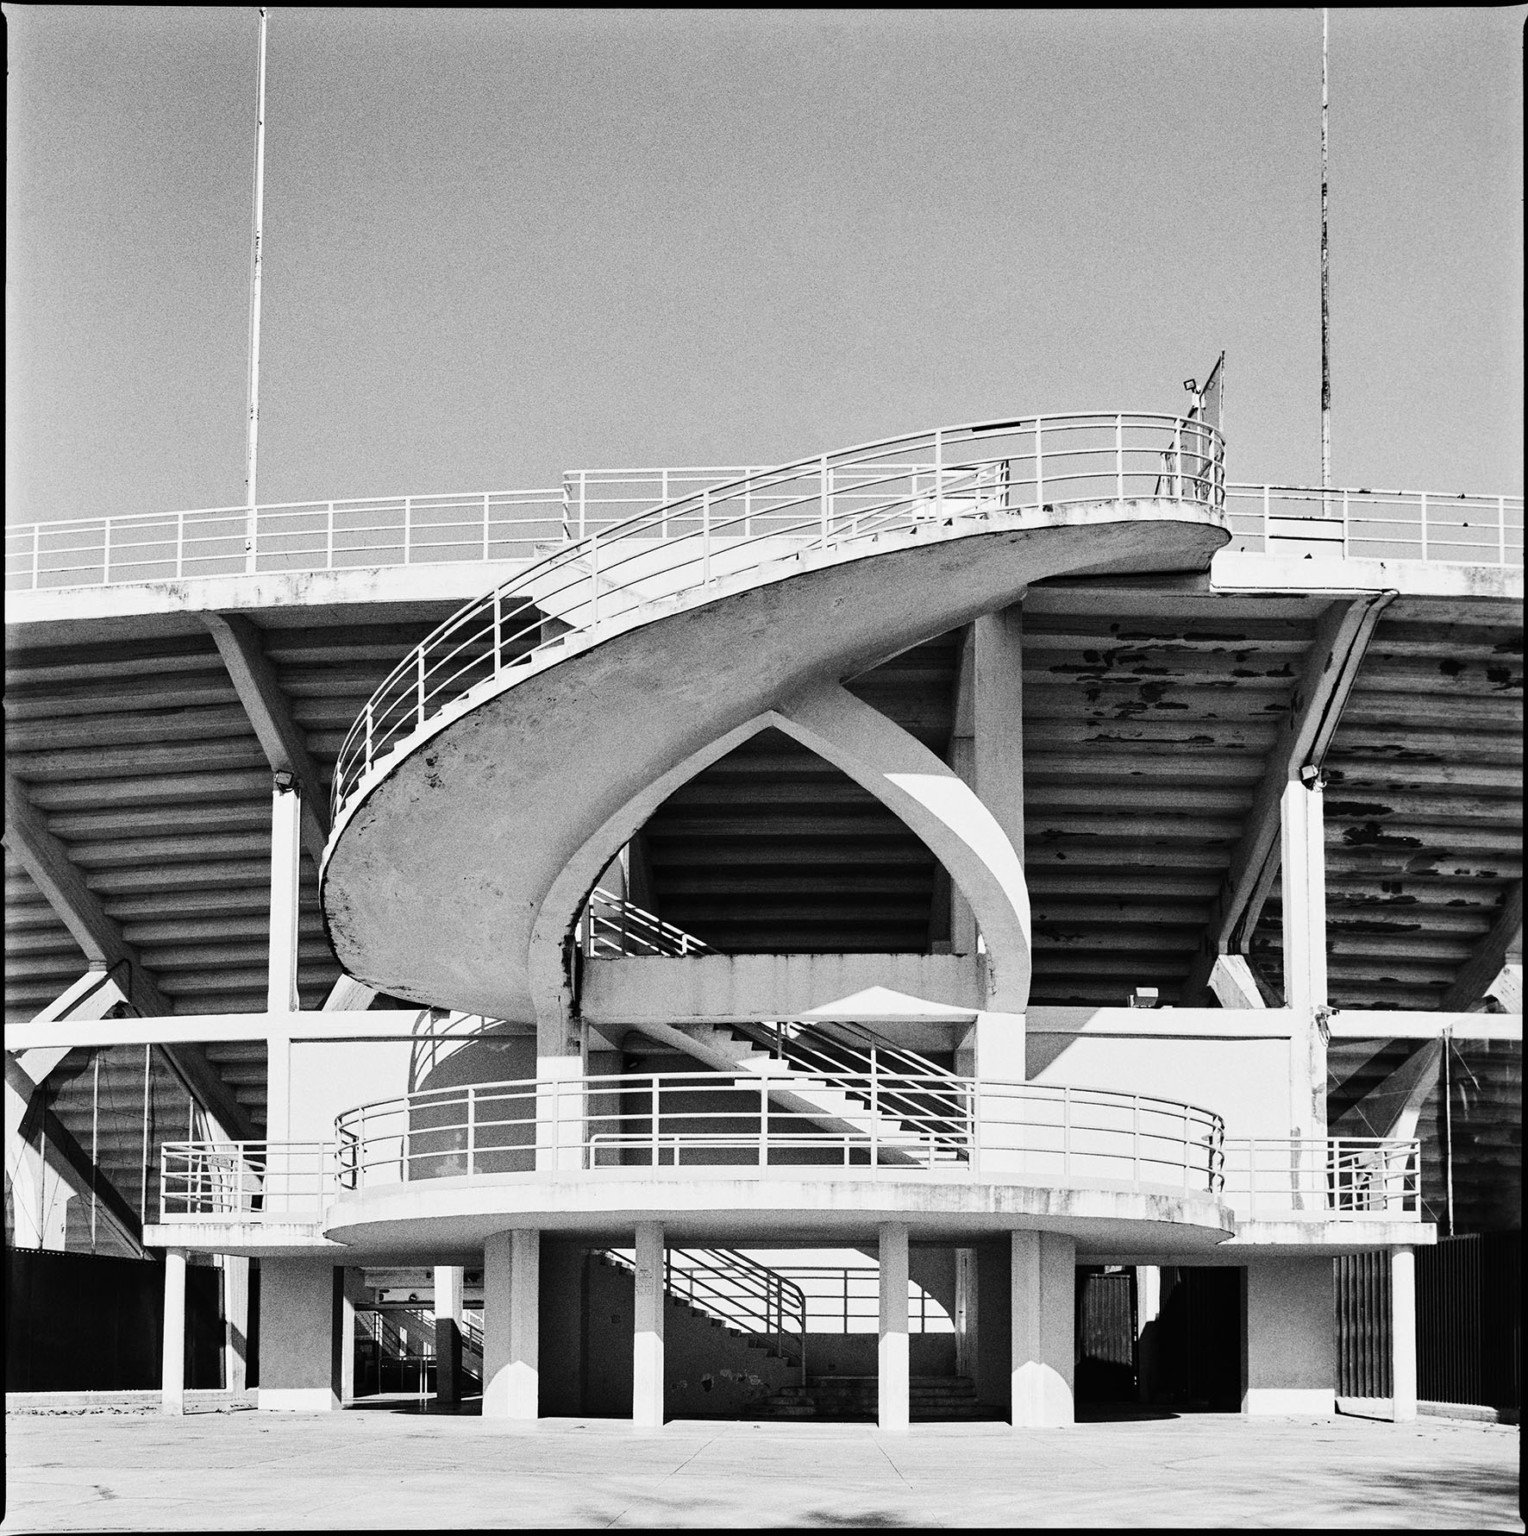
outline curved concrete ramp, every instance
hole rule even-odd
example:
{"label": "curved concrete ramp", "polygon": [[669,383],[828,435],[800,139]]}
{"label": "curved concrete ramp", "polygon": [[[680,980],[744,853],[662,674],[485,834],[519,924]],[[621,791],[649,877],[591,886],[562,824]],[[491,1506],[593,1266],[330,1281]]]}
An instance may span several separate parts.
{"label": "curved concrete ramp", "polygon": [[765,724],[771,711],[817,686],[838,683],[914,645],[1015,601],[1032,581],[1072,572],[1201,570],[1228,537],[1218,513],[1201,501],[1156,499],[952,516],[939,526],[894,531],[875,544],[812,551],[619,613],[445,708],[368,773],[338,820],[328,848],[321,894],[332,943],[347,972],[374,986],[417,1002],[530,1022],[560,969],[563,940],[602,867],[674,787]]}

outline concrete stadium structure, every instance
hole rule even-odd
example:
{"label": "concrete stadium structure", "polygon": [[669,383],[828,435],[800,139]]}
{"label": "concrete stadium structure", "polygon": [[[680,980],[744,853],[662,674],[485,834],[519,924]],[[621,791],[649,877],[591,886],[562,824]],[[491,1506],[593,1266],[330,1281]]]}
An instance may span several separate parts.
{"label": "concrete stadium structure", "polygon": [[[1349,1353],[1365,1341],[1396,1418],[1417,1411],[1415,1256],[1439,1236],[1519,1227],[1522,498],[1229,484],[1213,385],[1185,413],[1056,413],[912,434],[767,469],[575,471],[555,490],[203,511],[11,529],[7,559],[7,1229],[14,1249],[162,1259],[162,1400],[178,1411],[188,1387],[245,1388],[257,1333],[260,1407],[329,1409],[385,1386],[384,1359],[427,1358],[440,1397],[479,1377],[484,1415],[736,1415],[1008,1418],[1017,1427],[1071,1423],[1079,1391],[1235,1406],[1250,1414],[1334,1413]],[[187,1279],[216,1269],[212,1364],[188,1354]]]}

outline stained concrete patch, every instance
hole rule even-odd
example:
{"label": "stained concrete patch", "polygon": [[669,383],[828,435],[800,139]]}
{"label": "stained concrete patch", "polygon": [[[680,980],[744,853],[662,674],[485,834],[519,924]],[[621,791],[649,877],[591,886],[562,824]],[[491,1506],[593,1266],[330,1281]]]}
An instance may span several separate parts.
{"label": "stained concrete patch", "polygon": [[209,1414],[176,1420],[154,1415],[8,1418],[6,1531],[671,1527],[1193,1527],[1523,1530],[1517,1491],[1518,1430],[1507,1426],[1427,1420],[1405,1426],[1350,1419],[1274,1422],[1208,1415],[1094,1422],[1066,1430],[1016,1432],[1001,1424],[929,1425],[892,1437],[867,1426],[679,1421],[642,1435],[619,1421],[557,1420],[519,1427],[471,1418],[375,1412],[327,1415]]}

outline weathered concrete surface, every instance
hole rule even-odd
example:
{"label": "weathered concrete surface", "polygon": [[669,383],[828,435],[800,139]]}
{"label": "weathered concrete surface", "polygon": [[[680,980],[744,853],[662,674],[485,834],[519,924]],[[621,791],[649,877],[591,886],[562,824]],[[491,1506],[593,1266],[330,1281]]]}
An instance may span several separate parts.
{"label": "weathered concrete surface", "polygon": [[[1201,570],[1228,535],[1204,507],[1155,502],[1062,509],[1048,527],[1015,516],[889,539],[881,553],[816,551],[789,577],[774,569],[742,590],[687,594],[685,607],[638,626],[632,616],[570,639],[562,659],[538,658],[523,679],[445,709],[418,746],[380,771],[334,827],[323,874],[323,902],[330,939],[349,974],[403,997],[521,1021],[535,1018],[533,933],[560,969],[560,943],[589,884],[660,802],[646,803],[681,764],[691,774],[734,744],[728,737],[810,685],[842,679],[1011,600],[1035,579],[1084,569]],[[542,911],[555,881],[587,864],[589,877],[562,890],[564,911]]]}
{"label": "weathered concrete surface", "polygon": [[893,1437],[866,1426],[678,1421],[641,1436],[621,1421],[562,1419],[520,1429],[468,1417],[353,1411],[316,1419],[242,1413],[190,1417],[9,1418],[6,1531],[271,1529],[918,1526],[963,1527],[1524,1529],[1517,1507],[1517,1431],[1509,1427],[1424,1420],[1401,1426],[1348,1417],[1320,1422],[1249,1422],[1236,1415],[1136,1418],[1016,1432],[1004,1424],[921,1425]]}

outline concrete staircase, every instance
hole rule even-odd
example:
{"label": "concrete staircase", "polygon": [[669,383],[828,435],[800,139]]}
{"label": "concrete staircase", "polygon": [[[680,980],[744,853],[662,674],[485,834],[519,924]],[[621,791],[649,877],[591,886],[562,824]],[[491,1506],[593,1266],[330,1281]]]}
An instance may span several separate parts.
{"label": "concrete staircase", "polygon": [[[809,1419],[856,1422],[875,1421],[878,1413],[878,1378],[872,1376],[812,1378],[805,1386],[786,1386],[749,1410],[752,1417],[769,1420]],[[977,1401],[975,1384],[970,1378],[913,1376],[910,1382],[910,1412],[913,1422],[964,1421],[989,1419],[1000,1416],[994,1409]]]}

